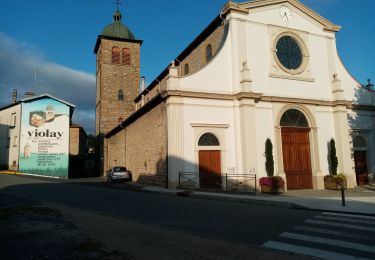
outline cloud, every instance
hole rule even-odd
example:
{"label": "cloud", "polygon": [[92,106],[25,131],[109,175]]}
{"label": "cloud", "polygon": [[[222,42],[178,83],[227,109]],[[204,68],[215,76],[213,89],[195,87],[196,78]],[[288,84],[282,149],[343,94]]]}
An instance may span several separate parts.
{"label": "cloud", "polygon": [[[88,133],[94,133],[95,111],[94,113],[95,104],[95,76],[85,72],[79,71],[48,61],[44,56],[43,52],[28,43],[21,42],[5,34],[0,32],[0,106],[9,104],[11,100],[11,93],[14,88],[18,89],[20,99],[25,91],[33,91],[39,94],[47,93],[67,101],[77,106],[73,116],[73,121],[78,124],[82,125]],[[35,68],[37,68],[37,89],[34,88],[35,76]]]}

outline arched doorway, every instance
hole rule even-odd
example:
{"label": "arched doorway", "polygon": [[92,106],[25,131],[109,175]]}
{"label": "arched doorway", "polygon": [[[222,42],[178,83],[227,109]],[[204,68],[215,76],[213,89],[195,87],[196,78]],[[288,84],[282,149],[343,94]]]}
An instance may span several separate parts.
{"label": "arched doorway", "polygon": [[312,178],[311,156],[310,151],[310,128],[306,117],[299,109],[288,109],[282,116],[280,121],[282,140],[282,145],[284,169],[287,181],[287,187],[289,190],[304,189],[313,189]]}
{"label": "arched doorway", "polygon": [[221,174],[221,158],[220,143],[216,136],[210,133],[204,133],[200,138],[198,142],[199,152],[199,169],[200,187],[205,188],[218,189],[222,189]]}
{"label": "arched doorway", "polygon": [[353,141],[354,154],[355,166],[357,185],[367,185],[368,183],[368,177],[367,156],[367,146],[365,138],[361,136],[356,136]]}

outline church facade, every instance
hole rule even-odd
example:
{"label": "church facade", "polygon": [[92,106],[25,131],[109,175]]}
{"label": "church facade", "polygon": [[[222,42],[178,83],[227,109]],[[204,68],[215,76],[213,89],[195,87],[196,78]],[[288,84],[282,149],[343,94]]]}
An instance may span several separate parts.
{"label": "church facade", "polygon": [[[140,80],[138,62],[135,70],[132,65],[116,64],[119,68],[127,66],[123,71],[105,73],[100,62],[102,55],[107,55],[108,66],[115,66],[118,49],[129,48],[131,60],[139,61],[139,47],[141,42],[134,39],[133,35],[106,38],[99,36],[96,51],[106,46],[106,51],[96,52],[98,59],[97,104],[97,125],[108,124],[108,128],[98,134],[105,136],[102,140],[102,154],[103,170],[121,164],[132,171],[134,180],[175,188],[181,184],[181,176],[187,177],[199,187],[226,188],[225,175],[239,176],[255,172],[258,178],[266,176],[265,163],[265,141],[270,138],[274,147],[275,175],[285,178],[287,189],[324,189],[324,176],[330,173],[329,143],[332,138],[336,141],[339,173],[346,174],[349,188],[367,182],[367,175],[375,171],[375,93],[370,84],[363,86],[347,71],[340,58],[336,46],[336,34],[341,28],[295,0],[256,0],[242,3],[228,2],[218,15],[194,41],[146,88],[134,96]],[[134,85],[123,90],[133,102],[129,102],[129,109],[116,107],[117,102],[121,102],[120,87],[122,78],[125,82],[134,81]],[[119,111],[114,117],[103,117],[103,112],[98,113],[98,106],[100,111]],[[116,80],[120,83],[115,87],[104,86],[106,80]],[[135,44],[137,48],[132,50],[127,44]],[[134,71],[133,76],[127,73],[128,68]],[[206,177],[215,181],[210,183],[204,181]],[[106,100],[107,106],[99,100]]]}

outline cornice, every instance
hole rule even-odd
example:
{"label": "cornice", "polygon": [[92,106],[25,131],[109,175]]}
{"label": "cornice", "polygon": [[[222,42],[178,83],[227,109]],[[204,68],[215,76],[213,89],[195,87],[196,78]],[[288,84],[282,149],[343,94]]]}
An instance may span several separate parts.
{"label": "cornice", "polygon": [[222,9],[221,14],[221,15],[225,17],[228,13],[233,12],[231,11],[243,14],[248,14],[249,12],[250,11],[244,8],[239,7],[239,4],[231,1],[230,1],[226,3]]}
{"label": "cornice", "polygon": [[342,26],[336,25],[334,24],[311,9],[301,3],[297,0],[256,0],[254,1],[241,3],[237,4],[239,9],[253,9],[266,6],[284,3],[288,3],[301,11],[324,26],[324,30],[327,31],[336,32],[340,31],[341,27]]}
{"label": "cornice", "polygon": [[370,105],[366,105],[350,104],[352,105],[348,108],[350,108],[354,110],[370,111],[375,111],[375,106]]}

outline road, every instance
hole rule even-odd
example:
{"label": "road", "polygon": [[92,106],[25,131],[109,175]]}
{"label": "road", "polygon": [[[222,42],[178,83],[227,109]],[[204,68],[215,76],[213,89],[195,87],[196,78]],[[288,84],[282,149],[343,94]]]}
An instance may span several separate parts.
{"label": "road", "polygon": [[16,176],[0,175],[0,192],[34,200],[72,207],[119,218],[132,222],[177,232],[183,234],[232,243],[236,245],[262,247],[266,250],[280,250],[314,256],[321,256],[330,259],[359,256],[370,259],[374,257],[374,250],[375,218],[337,215],[330,215],[326,213],[266,206],[261,206],[237,203],[174,196],[132,191],[112,187],[107,183],[91,186],[84,183],[64,183],[25,177]]}

